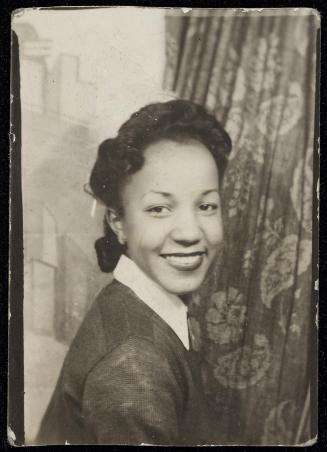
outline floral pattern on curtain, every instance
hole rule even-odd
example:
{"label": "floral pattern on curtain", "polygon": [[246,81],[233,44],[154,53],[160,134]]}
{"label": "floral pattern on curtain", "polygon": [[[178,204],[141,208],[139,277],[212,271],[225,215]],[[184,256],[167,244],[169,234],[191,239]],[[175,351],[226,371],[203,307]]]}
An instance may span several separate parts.
{"label": "floral pattern on curtain", "polygon": [[166,18],[167,39],[166,44],[167,60],[164,86],[178,97],[192,100],[205,106],[221,121],[232,138],[233,148],[221,195],[224,209],[225,244],[216,267],[191,307],[191,333],[193,348],[201,351],[204,358],[203,375],[206,391],[217,420],[217,430],[221,431],[221,444],[293,444],[308,441],[314,435],[310,419],[310,383],[314,361],[312,350],[315,308],[312,293],[312,208],[314,132],[316,73],[316,42],[319,19],[312,10],[300,10],[296,13],[283,10],[272,13],[241,13],[230,10],[194,10],[186,15],[169,11]]}

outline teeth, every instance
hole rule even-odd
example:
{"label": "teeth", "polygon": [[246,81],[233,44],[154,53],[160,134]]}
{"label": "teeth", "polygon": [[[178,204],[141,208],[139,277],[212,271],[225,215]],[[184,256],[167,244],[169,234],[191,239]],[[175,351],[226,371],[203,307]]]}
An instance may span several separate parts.
{"label": "teeth", "polygon": [[194,255],[192,256],[165,256],[166,260],[167,260],[173,264],[184,265],[192,265],[198,262],[202,259],[202,256],[200,255]]}

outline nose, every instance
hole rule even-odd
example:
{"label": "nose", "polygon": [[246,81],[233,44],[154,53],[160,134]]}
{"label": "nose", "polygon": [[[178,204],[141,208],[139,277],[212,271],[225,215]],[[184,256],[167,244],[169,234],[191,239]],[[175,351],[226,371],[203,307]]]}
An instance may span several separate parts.
{"label": "nose", "polygon": [[184,246],[189,246],[198,243],[202,237],[202,233],[200,225],[196,215],[189,213],[184,212],[175,219],[173,228],[171,232],[171,236],[174,241]]}

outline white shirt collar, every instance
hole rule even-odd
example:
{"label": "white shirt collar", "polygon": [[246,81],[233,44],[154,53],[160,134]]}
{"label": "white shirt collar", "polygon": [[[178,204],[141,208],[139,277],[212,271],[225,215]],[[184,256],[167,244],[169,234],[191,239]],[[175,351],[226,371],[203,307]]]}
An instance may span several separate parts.
{"label": "white shirt collar", "polygon": [[182,342],[187,350],[189,350],[189,341],[187,315],[187,308],[178,296],[168,293],[151,279],[129,258],[125,255],[122,255],[113,273],[115,279],[128,287],[145,303],[170,326]]}

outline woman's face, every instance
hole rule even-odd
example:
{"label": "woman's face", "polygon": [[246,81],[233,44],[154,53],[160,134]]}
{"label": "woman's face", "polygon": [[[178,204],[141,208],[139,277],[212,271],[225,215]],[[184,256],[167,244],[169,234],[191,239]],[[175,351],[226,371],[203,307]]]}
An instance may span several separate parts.
{"label": "woman's face", "polygon": [[123,190],[122,195],[124,214],[119,221],[122,235],[127,242],[127,254],[149,277],[170,293],[180,295],[194,291],[201,285],[222,241],[223,233],[219,194],[218,171],[213,157],[204,145],[196,141],[181,143],[168,140],[163,140],[150,145],[145,152],[145,162],[141,170],[133,174]]}

